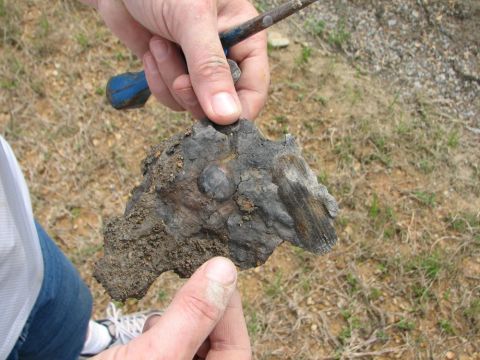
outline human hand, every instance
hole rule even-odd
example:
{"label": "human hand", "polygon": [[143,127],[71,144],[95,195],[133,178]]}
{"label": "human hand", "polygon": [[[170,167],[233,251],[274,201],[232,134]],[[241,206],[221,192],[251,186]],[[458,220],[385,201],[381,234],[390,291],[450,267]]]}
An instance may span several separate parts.
{"label": "human hand", "polygon": [[176,111],[188,110],[196,118],[206,117],[219,124],[228,124],[237,120],[240,116],[250,119],[256,118],[265,103],[270,79],[267,54],[266,35],[264,31],[249,38],[229,49],[229,57],[237,62],[242,71],[242,75],[235,88],[219,38],[218,33],[243,22],[257,15],[256,8],[247,0],[80,0],[97,8],[108,27],[138,56],[142,58],[147,79],[151,91],[159,101]]}
{"label": "human hand", "polygon": [[199,268],[178,292],[162,317],[152,317],[143,334],[130,342],[126,345],[113,347],[93,359],[99,360],[186,359],[190,360],[196,355],[201,359],[215,360],[219,359],[236,360],[251,359],[250,343],[242,308],[240,296],[236,288],[236,282],[237,276],[235,267],[231,261],[219,256],[208,261]]}

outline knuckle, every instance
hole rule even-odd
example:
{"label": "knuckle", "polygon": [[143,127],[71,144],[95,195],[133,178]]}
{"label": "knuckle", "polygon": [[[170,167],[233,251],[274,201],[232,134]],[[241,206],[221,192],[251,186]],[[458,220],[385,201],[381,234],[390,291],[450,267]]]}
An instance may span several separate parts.
{"label": "knuckle", "polygon": [[190,17],[202,17],[207,14],[211,14],[215,7],[214,0],[178,0],[177,2],[173,3],[172,7],[174,8],[174,12],[178,14],[182,14],[185,19],[185,16]]}
{"label": "knuckle", "polygon": [[186,310],[193,319],[194,320],[207,319],[215,323],[219,318],[220,314],[220,310],[213,305],[209,303],[205,300],[196,296],[192,295],[187,295],[183,297],[183,304]]}
{"label": "knuckle", "polygon": [[212,55],[198,63],[196,66],[196,72],[198,76],[212,80],[220,79],[226,76],[230,76],[230,67],[227,61],[224,57],[216,55]]}
{"label": "knuckle", "polygon": [[197,15],[198,16],[202,16],[202,15],[211,13],[214,8],[214,4],[213,0],[195,0],[191,1],[187,1],[189,9],[192,13]]}

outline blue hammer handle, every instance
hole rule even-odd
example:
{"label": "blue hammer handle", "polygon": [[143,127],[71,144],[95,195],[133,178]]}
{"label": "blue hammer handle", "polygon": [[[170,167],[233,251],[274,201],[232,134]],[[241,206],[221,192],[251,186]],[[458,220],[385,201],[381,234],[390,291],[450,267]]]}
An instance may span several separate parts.
{"label": "blue hammer handle", "polygon": [[144,71],[138,72],[128,72],[111,77],[108,82],[106,88],[106,95],[109,102],[114,108],[118,110],[142,107],[147,101],[151,94]]}
{"label": "blue hammer handle", "polygon": [[[151,94],[145,75],[144,71],[138,72],[129,72],[117,75],[110,78],[106,87],[106,93],[108,101],[114,108],[119,110],[142,107],[146,102]],[[228,48],[240,42],[250,36],[266,28],[318,0],[291,0],[283,4],[252,19],[219,34],[220,40],[226,54]]]}

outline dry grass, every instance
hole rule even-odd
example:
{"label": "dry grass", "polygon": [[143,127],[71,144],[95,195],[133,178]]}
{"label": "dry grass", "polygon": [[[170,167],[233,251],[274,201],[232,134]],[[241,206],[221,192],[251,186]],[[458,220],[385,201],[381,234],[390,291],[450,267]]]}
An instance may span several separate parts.
{"label": "dry grass", "polygon": [[[420,93],[415,104],[405,105],[383,85],[313,42],[308,46],[293,45],[285,50],[271,52],[273,76],[269,103],[258,121],[264,132],[273,138],[289,131],[298,137],[308,161],[339,201],[342,209],[337,225],[339,243],[331,254],[317,257],[289,246],[282,246],[264,266],[241,274],[240,281],[249,329],[257,359],[386,358],[444,358],[447,351],[453,351],[459,359],[479,358],[480,313],[480,160],[477,135],[465,130],[460,122],[440,112]],[[135,69],[140,66],[109,33],[95,14],[74,1],[53,2],[0,0],[0,132],[13,146],[30,186],[35,214],[79,269],[94,293],[97,316],[101,313],[109,299],[91,276],[92,263],[100,256],[102,219],[122,211],[130,189],[140,180],[139,163],[151,145],[187,126],[191,121],[187,116],[170,112],[152,102],[145,109],[126,112],[113,111],[105,102],[102,88],[108,76],[119,71]],[[165,306],[181,282],[173,274],[165,274],[154,285],[145,300],[126,302],[126,310]]]}

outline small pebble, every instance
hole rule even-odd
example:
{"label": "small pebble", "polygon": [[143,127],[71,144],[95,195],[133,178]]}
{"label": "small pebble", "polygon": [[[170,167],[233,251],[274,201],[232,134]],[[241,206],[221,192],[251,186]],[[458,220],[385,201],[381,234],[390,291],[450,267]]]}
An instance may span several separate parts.
{"label": "small pebble", "polygon": [[448,351],[445,356],[447,358],[445,359],[451,360],[456,359],[456,356],[454,352],[450,351]]}
{"label": "small pebble", "polygon": [[290,43],[289,39],[277,32],[268,32],[268,43],[271,47],[276,48],[282,48],[287,47]]}

